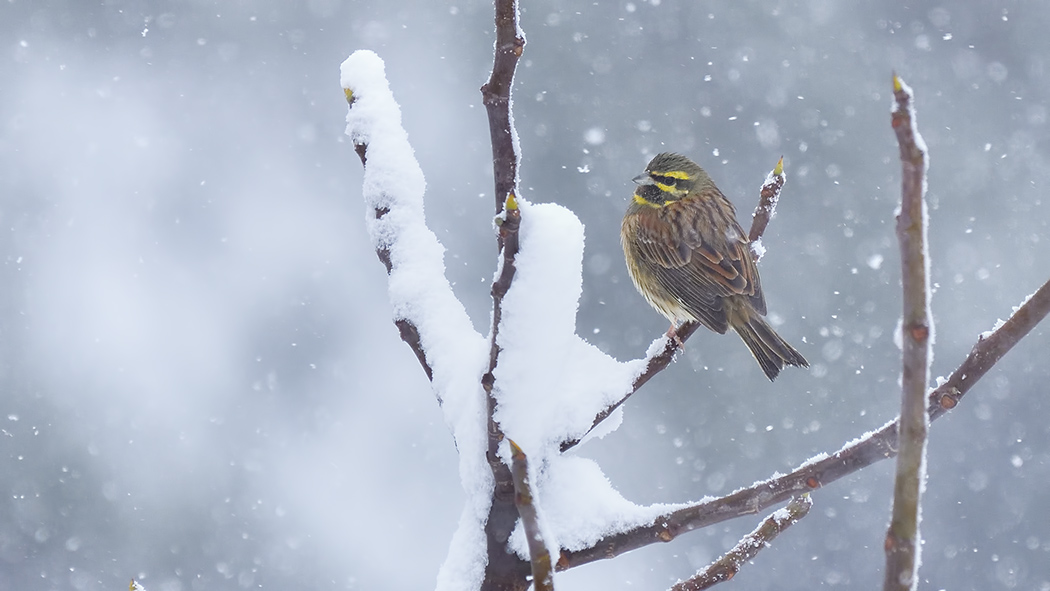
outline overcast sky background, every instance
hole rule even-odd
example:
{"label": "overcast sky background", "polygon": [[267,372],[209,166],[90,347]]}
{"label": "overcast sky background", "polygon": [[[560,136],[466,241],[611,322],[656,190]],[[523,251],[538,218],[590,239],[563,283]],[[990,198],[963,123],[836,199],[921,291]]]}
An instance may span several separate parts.
{"label": "overcast sky background", "polygon": [[[491,68],[492,10],[489,2],[370,1],[104,2],[6,0],[0,8],[0,429],[0,589],[118,589],[139,576],[151,591],[202,589],[424,589],[432,586],[462,508],[455,450],[422,371],[389,319],[384,272],[365,236],[360,164],[345,137],[338,65],[355,48],[379,52],[428,183],[427,219],[446,247],[448,274],[479,330],[487,331],[495,248],[488,129],[478,90]],[[698,333],[679,360],[630,401],[620,431],[573,452],[595,458],[621,493],[639,503],[674,502],[730,492],[884,424],[897,413],[899,352],[891,339],[900,309],[893,211],[899,196],[899,161],[889,121],[892,70],[917,92],[918,123],[931,151],[928,198],[936,328],[934,375],[949,375],[977,338],[1050,277],[1047,188],[1050,5],[1033,2],[877,3],[522,0],[522,25],[529,40],[514,89],[525,197],[573,208],[588,229],[578,333],[621,360],[636,357],[668,327],[629,284],[617,236],[633,178],[659,150],[682,151],[702,164],[747,220],[765,175],[783,154],[788,178],[760,268],[772,318],[813,364],[807,371],[790,368],[771,386],[737,338]],[[1025,340],[931,431],[922,586],[933,589],[1050,589],[1049,331],[1044,325]],[[871,588],[880,584],[893,463],[886,462],[816,492],[814,510],[728,584],[747,589]],[[662,589],[719,555],[760,520],[756,515],[562,575],[558,589]]]}

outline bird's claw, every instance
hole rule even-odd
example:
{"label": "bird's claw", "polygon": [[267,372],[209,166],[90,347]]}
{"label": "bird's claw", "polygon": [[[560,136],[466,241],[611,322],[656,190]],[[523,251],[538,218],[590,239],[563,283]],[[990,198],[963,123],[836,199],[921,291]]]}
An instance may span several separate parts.
{"label": "bird's claw", "polygon": [[676,350],[684,352],[685,348],[685,344],[677,334],[676,326],[672,324],[665,336],[675,344]]}

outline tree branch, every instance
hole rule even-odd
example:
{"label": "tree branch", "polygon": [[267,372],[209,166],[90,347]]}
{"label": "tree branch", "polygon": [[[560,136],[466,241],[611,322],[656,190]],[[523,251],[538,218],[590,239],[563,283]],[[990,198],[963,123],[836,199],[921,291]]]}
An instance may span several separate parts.
{"label": "tree branch", "polygon": [[488,371],[482,376],[482,385],[486,394],[487,412],[487,436],[488,442],[486,458],[494,477],[494,490],[485,529],[487,543],[488,565],[486,576],[482,589],[508,589],[515,581],[524,580],[524,576],[508,576],[521,568],[521,561],[507,551],[507,542],[519,515],[515,502],[515,487],[510,469],[499,455],[499,446],[504,438],[503,430],[495,419],[496,405],[494,372],[498,363],[500,348],[498,344],[499,329],[502,317],[502,300],[509,289],[515,273],[514,259],[518,251],[518,230],[520,226],[520,213],[512,193],[508,198],[499,228],[503,259],[501,273],[491,289],[494,305],[490,347],[490,358]]}
{"label": "tree branch", "polygon": [[538,513],[534,502],[530,483],[528,479],[528,467],[526,454],[515,444],[513,440],[509,440],[512,452],[512,469],[515,494],[515,505],[521,516],[529,550],[534,591],[554,591],[550,554],[545,544],[540,530]]}
{"label": "tree branch", "polygon": [[[558,571],[612,557],[658,542],[669,542],[682,533],[760,511],[804,492],[822,487],[879,461],[896,456],[898,448],[898,423],[896,419],[880,429],[847,444],[830,456],[817,456],[789,474],[768,479],[715,500],[700,503],[662,515],[650,524],[608,536],[590,548],[574,551],[562,550],[557,566]],[[1007,321],[988,334],[981,335],[966,359],[943,384],[929,394],[927,409],[931,421],[940,417],[956,405],[981,377],[1050,312],[1050,280],[1026,300]]]}
{"label": "tree branch", "polygon": [[775,538],[786,529],[807,515],[812,505],[812,501],[808,493],[792,499],[785,508],[778,510],[768,517],[754,530],[723,556],[700,571],[688,580],[682,581],[672,586],[670,591],[701,591],[731,579],[736,575],[743,563],[752,559]]}
{"label": "tree branch", "polygon": [[482,379],[487,405],[487,433],[488,443],[486,457],[494,477],[494,490],[485,529],[488,561],[482,590],[518,589],[526,579],[521,572],[522,561],[507,551],[507,542],[519,515],[515,502],[515,490],[511,470],[499,456],[499,446],[505,436],[495,418],[496,405],[494,372],[498,364],[499,352],[498,337],[502,314],[503,298],[510,288],[516,270],[514,261],[518,251],[518,230],[520,226],[520,211],[517,206],[516,189],[518,181],[518,152],[510,107],[510,98],[516,63],[523,52],[525,41],[518,24],[518,9],[516,0],[495,0],[495,21],[496,35],[493,66],[489,81],[480,88],[488,117],[492,150],[499,248],[503,257],[499,277],[492,287],[493,309],[489,366]]}
{"label": "tree branch", "polygon": [[518,23],[518,11],[517,0],[495,0],[495,16],[496,36],[493,68],[488,82],[480,88],[488,116],[493,159],[495,190],[495,210],[498,215],[502,211],[507,198],[516,189],[518,180],[518,149],[510,109],[510,96],[516,64],[524,50],[525,40]]}
{"label": "tree branch", "polygon": [[[588,433],[608,417],[646,383],[670,364],[678,350],[678,344],[672,339],[665,337],[662,348],[650,351],[645,368],[635,379],[629,391],[621,398],[598,413],[594,419]],[[760,190],[760,199],[753,216],[753,222],[749,235],[749,241],[755,243],[761,238],[775,210],[781,190],[786,180],[783,170],[783,158],[781,158],[772,172],[768,175]],[[691,337],[701,325],[695,322],[685,322],[676,331],[679,340],[683,343]],[[581,442],[582,437],[561,443],[560,449],[563,453]]]}
{"label": "tree branch", "polygon": [[760,189],[760,201],[753,213],[753,222],[749,232],[748,239],[752,246],[752,251],[756,264],[764,254],[764,248],[758,247],[761,238],[770,220],[775,213],[781,191],[786,181],[786,176],[783,171],[783,157],[781,157],[774,169],[768,175]]}
{"label": "tree branch", "polygon": [[[418,327],[410,320],[406,318],[397,318],[395,322],[401,338],[412,350],[427,376],[428,380],[433,381],[433,370],[427,360],[425,351],[422,345]],[[376,253],[389,275],[392,270],[392,262],[389,247],[383,244],[377,244]],[[355,151],[359,157],[363,167],[367,167],[367,158],[368,144],[362,141],[354,140]],[[374,215],[376,220],[380,220],[391,211],[388,207],[374,207]],[[352,109],[356,99],[351,89],[344,89],[348,105]]]}
{"label": "tree branch", "polygon": [[900,444],[896,467],[892,515],[885,541],[886,564],[883,591],[905,591],[916,587],[920,548],[919,517],[922,484],[925,478],[925,454],[928,426],[925,395],[928,381],[930,338],[933,329],[928,307],[927,265],[925,210],[924,197],[926,162],[925,146],[915,127],[911,89],[895,74],[893,80],[896,104],[892,114],[892,125],[898,140],[902,165],[902,200],[897,220],[897,232],[901,253],[903,301],[902,336],[903,340],[901,413],[900,418]]}

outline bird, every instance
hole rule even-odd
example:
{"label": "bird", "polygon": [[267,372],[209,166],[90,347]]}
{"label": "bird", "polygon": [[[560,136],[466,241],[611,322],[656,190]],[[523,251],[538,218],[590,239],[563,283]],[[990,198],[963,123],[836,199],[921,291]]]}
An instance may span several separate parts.
{"label": "bird", "polygon": [[772,328],[764,318],[767,310],[760,279],[747,236],[737,221],[734,207],[718,188],[705,170],[687,157],[674,153],[660,153],[651,160],[643,173],[634,178],[636,189],[622,222],[621,241],[629,274],[635,286],[648,303],[672,323],[667,335],[682,347],[677,331],[684,322],[698,322],[715,333],[724,334],[731,328],[740,336],[769,380],[773,382],[785,365],[808,367],[808,361]]}

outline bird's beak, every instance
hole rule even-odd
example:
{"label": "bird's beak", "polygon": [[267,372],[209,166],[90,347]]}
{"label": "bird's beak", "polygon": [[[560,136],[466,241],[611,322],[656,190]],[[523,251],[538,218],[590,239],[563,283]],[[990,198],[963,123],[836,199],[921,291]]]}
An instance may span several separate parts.
{"label": "bird's beak", "polygon": [[642,185],[651,185],[656,184],[648,173],[642,173],[632,179],[635,184]]}

